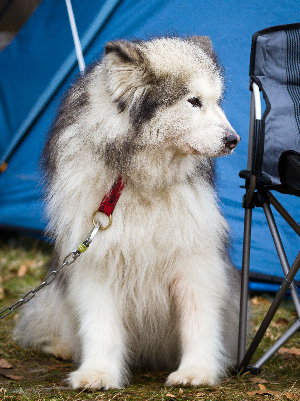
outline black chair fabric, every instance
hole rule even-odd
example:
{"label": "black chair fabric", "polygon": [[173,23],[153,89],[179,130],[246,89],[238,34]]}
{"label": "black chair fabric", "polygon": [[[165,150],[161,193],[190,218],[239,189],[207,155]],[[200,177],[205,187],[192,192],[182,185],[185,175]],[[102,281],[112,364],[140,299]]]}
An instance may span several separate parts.
{"label": "black chair fabric", "polygon": [[293,190],[300,191],[300,152],[292,151],[288,151],[284,151],[281,155],[279,161],[279,172],[280,180],[283,186],[293,191]]}

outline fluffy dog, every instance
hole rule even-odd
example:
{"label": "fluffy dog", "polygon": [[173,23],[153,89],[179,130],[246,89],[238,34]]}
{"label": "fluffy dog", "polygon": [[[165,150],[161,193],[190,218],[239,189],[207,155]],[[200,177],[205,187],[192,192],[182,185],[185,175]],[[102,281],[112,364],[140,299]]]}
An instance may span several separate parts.
{"label": "fluffy dog", "polygon": [[54,282],[43,290],[26,306],[16,329],[15,336],[25,346],[31,346],[65,359],[74,359],[80,367],[68,377],[73,388],[105,389],[123,387],[128,381],[129,368],[136,367],[175,370],[167,379],[166,385],[215,385],[236,361],[239,300],[239,277],[228,256],[228,227],[218,208],[214,184],[214,158],[231,153],[239,140],[220,107],[223,84],[222,74],[208,37],[186,38],[160,38],[147,41],[114,41],[106,45],[103,59],[91,67],[67,92],[52,128],[45,152],[48,194],[49,231],[54,237],[57,264],[80,242],[91,227],[91,215],[119,176],[126,182],[113,214],[112,227],[98,233],[88,250],[70,267],[65,267]]}

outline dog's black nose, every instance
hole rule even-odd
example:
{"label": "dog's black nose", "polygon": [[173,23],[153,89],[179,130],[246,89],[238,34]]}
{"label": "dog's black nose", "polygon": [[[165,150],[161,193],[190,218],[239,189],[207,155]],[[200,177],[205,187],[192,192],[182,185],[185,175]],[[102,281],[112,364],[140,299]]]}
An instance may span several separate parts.
{"label": "dog's black nose", "polygon": [[226,131],[224,138],[223,137],[224,143],[226,148],[233,149],[236,147],[240,140],[241,139],[239,135],[234,131]]}

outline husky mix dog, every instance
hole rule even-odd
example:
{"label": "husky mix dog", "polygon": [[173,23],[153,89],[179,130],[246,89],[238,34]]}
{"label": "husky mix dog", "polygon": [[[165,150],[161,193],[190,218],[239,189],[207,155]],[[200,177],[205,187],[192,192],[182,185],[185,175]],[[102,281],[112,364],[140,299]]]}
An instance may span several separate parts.
{"label": "husky mix dog", "polygon": [[[103,59],[91,67],[67,92],[52,128],[44,154],[48,187],[49,232],[55,239],[55,250],[57,265],[84,237],[91,228],[91,215],[120,175],[126,184],[115,207],[111,228],[98,232],[89,248],[72,266],[63,268],[55,281],[44,289],[26,306],[15,330],[15,337],[22,345],[36,348],[60,358],[74,360],[79,368],[68,376],[72,388],[106,389],[122,387],[128,382],[129,368],[141,368],[175,370],[167,378],[166,385],[215,385],[236,361],[239,300],[239,276],[228,255],[228,227],[220,212],[214,186],[214,158],[230,154],[240,139],[227,120],[220,106],[223,84],[222,74],[208,37],[186,38],[159,38],[148,41],[113,41],[106,45]],[[101,215],[105,226],[107,216]]]}

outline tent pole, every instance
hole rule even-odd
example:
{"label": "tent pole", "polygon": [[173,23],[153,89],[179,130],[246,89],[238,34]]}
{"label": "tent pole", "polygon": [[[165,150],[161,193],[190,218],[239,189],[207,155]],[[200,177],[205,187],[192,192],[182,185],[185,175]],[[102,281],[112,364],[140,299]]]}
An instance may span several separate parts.
{"label": "tent pole", "polygon": [[69,20],[71,28],[74,44],[80,72],[83,73],[85,70],[85,64],[81,45],[79,37],[76,23],[75,19],[71,2],[71,0],[65,0],[68,13]]}

